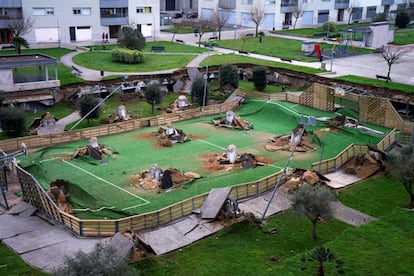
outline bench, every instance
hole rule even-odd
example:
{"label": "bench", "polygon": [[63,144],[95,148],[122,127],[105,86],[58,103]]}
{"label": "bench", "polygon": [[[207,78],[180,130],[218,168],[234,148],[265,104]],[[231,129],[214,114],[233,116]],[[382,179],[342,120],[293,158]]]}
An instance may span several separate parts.
{"label": "bench", "polygon": [[388,76],[376,75],[376,79],[379,80],[391,81],[391,78],[386,77]]}
{"label": "bench", "polygon": [[176,42],[179,43],[185,44],[185,42],[184,41],[180,39],[176,39]]}
{"label": "bench", "polygon": [[244,36],[247,37],[252,37],[255,35],[252,33],[248,33]]}
{"label": "bench", "polygon": [[213,36],[208,39],[210,40],[216,40],[219,38],[217,36]]}
{"label": "bench", "polygon": [[3,48],[1,49],[15,49],[15,46],[13,45],[6,45],[1,47]]}
{"label": "bench", "polygon": [[244,51],[238,50],[239,54],[244,54],[248,55],[249,53],[246,51]]}
{"label": "bench", "polygon": [[289,29],[290,25],[284,25],[283,24],[282,29],[285,30]]}
{"label": "bench", "polygon": [[75,75],[78,76],[82,74],[82,71],[80,70],[76,67],[72,65],[72,69],[73,69]]}
{"label": "bench", "polygon": [[152,52],[157,51],[159,51],[164,52],[165,48],[164,46],[152,46],[151,49]]}
{"label": "bench", "polygon": [[290,62],[291,64],[292,60],[292,59],[285,58],[281,58],[280,57],[281,61]]}

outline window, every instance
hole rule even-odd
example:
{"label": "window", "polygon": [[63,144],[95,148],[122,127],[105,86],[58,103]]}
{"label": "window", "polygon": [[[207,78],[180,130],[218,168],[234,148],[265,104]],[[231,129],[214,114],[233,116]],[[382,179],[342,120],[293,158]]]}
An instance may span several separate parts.
{"label": "window", "polygon": [[266,0],[266,4],[269,5],[273,5],[277,2],[274,0]]}
{"label": "window", "polygon": [[91,8],[73,8],[73,15],[85,15],[83,16],[91,15]]}
{"label": "window", "polygon": [[136,10],[137,13],[151,13],[152,11],[152,7],[137,7]]}
{"label": "window", "polygon": [[367,7],[366,19],[367,18],[371,18],[375,16],[376,12],[376,6],[371,6]]}
{"label": "window", "polygon": [[54,9],[52,8],[33,8],[33,15],[36,16],[55,15],[54,14]]}
{"label": "window", "polygon": [[252,5],[253,1],[254,0],[242,0],[242,4],[245,4]]}

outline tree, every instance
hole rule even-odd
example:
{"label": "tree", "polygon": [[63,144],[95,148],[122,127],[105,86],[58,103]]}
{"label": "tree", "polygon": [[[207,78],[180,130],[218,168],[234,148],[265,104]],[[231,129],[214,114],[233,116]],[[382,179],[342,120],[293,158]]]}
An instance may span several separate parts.
{"label": "tree", "polygon": [[316,228],[318,222],[322,219],[327,220],[331,219],[332,215],[332,211],[330,207],[329,202],[333,200],[333,196],[329,190],[324,186],[320,184],[310,185],[306,183],[302,183],[298,190],[292,195],[291,199],[293,208],[300,213],[305,216],[311,221],[312,225],[312,237],[314,240],[318,239]]}
{"label": "tree", "polygon": [[359,5],[358,1],[354,1],[349,4],[348,8],[346,8],[346,9],[348,13],[348,24],[350,24],[352,17],[352,16],[356,10],[356,9]]}
{"label": "tree", "polygon": [[226,24],[229,18],[229,13],[224,12],[217,9],[216,9],[213,14],[212,17],[212,24],[215,29],[217,29],[218,33],[218,39],[221,40],[221,32],[223,28]]}
{"label": "tree", "polygon": [[97,244],[92,252],[87,254],[79,250],[73,257],[66,257],[65,264],[61,267],[54,270],[53,274],[58,276],[63,275],[73,276],[80,275],[122,275],[120,276],[129,275],[138,275],[136,270],[132,267],[128,267],[128,260],[115,254],[115,249],[109,245],[105,246],[101,244]]}
{"label": "tree", "polygon": [[262,91],[266,88],[267,82],[267,68],[263,66],[256,66],[252,68],[253,74],[253,82],[255,87],[258,91]]}
{"label": "tree", "polygon": [[303,2],[300,0],[299,0],[293,8],[292,16],[294,17],[294,22],[293,29],[295,29],[298,19],[302,17],[303,13]]}
{"label": "tree", "polygon": [[403,146],[399,152],[392,153],[388,155],[389,164],[390,164],[392,173],[397,179],[401,181],[410,198],[409,203],[409,208],[414,208],[414,169],[413,171],[414,165],[414,145],[407,146]]}
{"label": "tree", "polygon": [[198,36],[198,46],[201,47],[201,39],[204,34],[205,33],[212,28],[213,28],[211,18],[207,18],[203,16],[199,17],[201,18],[191,18],[187,21],[194,30],[195,35]]}
{"label": "tree", "polygon": [[93,95],[84,95],[79,99],[78,103],[81,117],[82,117],[86,116],[90,111],[91,113],[87,116],[88,122],[89,123],[90,118],[95,119],[99,118],[101,111],[100,107],[96,107],[99,105],[100,101],[98,98]]}
{"label": "tree", "polygon": [[251,21],[255,24],[255,34],[256,38],[258,36],[258,32],[259,26],[263,23],[264,19],[264,6],[260,4],[259,4],[252,6],[250,13],[250,17]]}
{"label": "tree", "polygon": [[403,62],[402,57],[408,53],[410,49],[400,46],[386,45],[381,48],[381,55],[384,60],[387,64],[388,69],[386,82],[390,82],[390,77],[391,69],[392,65],[397,64]]}
{"label": "tree", "polygon": [[410,18],[407,12],[399,12],[396,16],[395,21],[395,25],[399,28],[406,28],[410,21]]}
{"label": "tree", "polygon": [[206,82],[203,76],[204,75],[199,74],[194,80],[192,84],[191,91],[192,101],[197,103],[201,106],[205,105],[207,102],[208,97],[209,93],[209,86]]}
{"label": "tree", "polygon": [[29,16],[28,18],[20,20],[17,19],[8,21],[7,28],[11,33],[13,38],[10,42],[11,44],[15,46],[15,48],[18,54],[21,54],[21,47],[29,48],[29,44],[26,39],[22,37],[22,36],[30,31],[33,25],[33,21]]}
{"label": "tree", "polygon": [[8,107],[0,108],[0,126],[2,130],[10,134],[17,135],[21,134],[25,129],[25,119],[26,115],[24,111],[21,109],[17,107],[11,106]]}
{"label": "tree", "polygon": [[134,29],[128,26],[124,26],[118,34],[118,41],[120,45],[126,48],[134,50],[140,50],[144,49],[145,45],[145,39],[141,32],[137,29]]}
{"label": "tree", "polygon": [[329,248],[323,247],[319,247],[315,248],[311,251],[307,251],[307,255],[311,258],[310,260],[318,262],[319,265],[318,270],[318,276],[324,276],[325,274],[324,266],[324,262],[331,262],[335,260],[336,259],[335,255],[331,252]]}
{"label": "tree", "polygon": [[220,86],[230,85],[234,87],[235,88],[237,88],[239,83],[239,77],[238,70],[237,66],[236,66],[232,64],[225,64],[221,66],[219,70],[219,74]]}
{"label": "tree", "polygon": [[20,36],[14,36],[12,40],[11,39],[11,43],[15,48],[17,53],[20,54],[21,54],[21,49],[22,47],[26,48],[30,48],[29,44],[26,39]]}
{"label": "tree", "polygon": [[152,114],[155,115],[155,106],[156,104],[160,104],[162,100],[162,92],[158,83],[154,83],[147,86],[145,92],[145,98],[148,104],[149,103],[152,107]]}

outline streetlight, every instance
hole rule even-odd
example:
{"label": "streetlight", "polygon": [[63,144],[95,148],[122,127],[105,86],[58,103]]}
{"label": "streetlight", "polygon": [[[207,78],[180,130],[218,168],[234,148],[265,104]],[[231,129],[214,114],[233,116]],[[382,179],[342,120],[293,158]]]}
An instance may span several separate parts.
{"label": "streetlight", "polygon": [[206,71],[204,79],[205,80],[204,85],[203,104],[204,107],[206,104],[207,87],[208,79],[208,65],[209,55],[209,51],[211,46],[209,42],[205,42],[208,44],[206,44],[208,51],[208,56],[206,64]]}
{"label": "streetlight", "polygon": [[237,47],[237,39],[236,41],[237,37],[237,27],[238,27],[237,25],[233,25],[234,30],[234,34],[235,46],[233,51],[233,55],[234,54]]}

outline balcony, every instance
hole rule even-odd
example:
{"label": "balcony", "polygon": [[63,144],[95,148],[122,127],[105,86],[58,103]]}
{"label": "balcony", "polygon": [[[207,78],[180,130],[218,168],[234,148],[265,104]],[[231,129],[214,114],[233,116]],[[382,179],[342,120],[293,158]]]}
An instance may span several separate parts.
{"label": "balcony", "polygon": [[393,5],[394,4],[394,0],[382,0],[381,5],[384,6],[389,5]]}
{"label": "balcony", "polygon": [[115,17],[101,17],[100,21],[102,26],[123,25],[127,25],[129,24],[127,15],[126,17],[117,17],[113,16]]}
{"label": "balcony", "polygon": [[2,0],[0,4],[0,8],[22,8],[22,0]]}
{"label": "balcony", "polygon": [[349,2],[351,1],[347,0],[335,0],[334,8],[337,9],[345,9],[349,7]]}
{"label": "balcony", "polygon": [[117,8],[128,7],[128,0],[100,0],[100,8]]}
{"label": "balcony", "polygon": [[219,8],[224,9],[236,9],[236,1],[232,0],[219,0],[218,5]]}
{"label": "balcony", "polygon": [[295,1],[282,1],[281,4],[281,13],[290,13],[294,11],[298,5],[298,1],[297,0]]}

